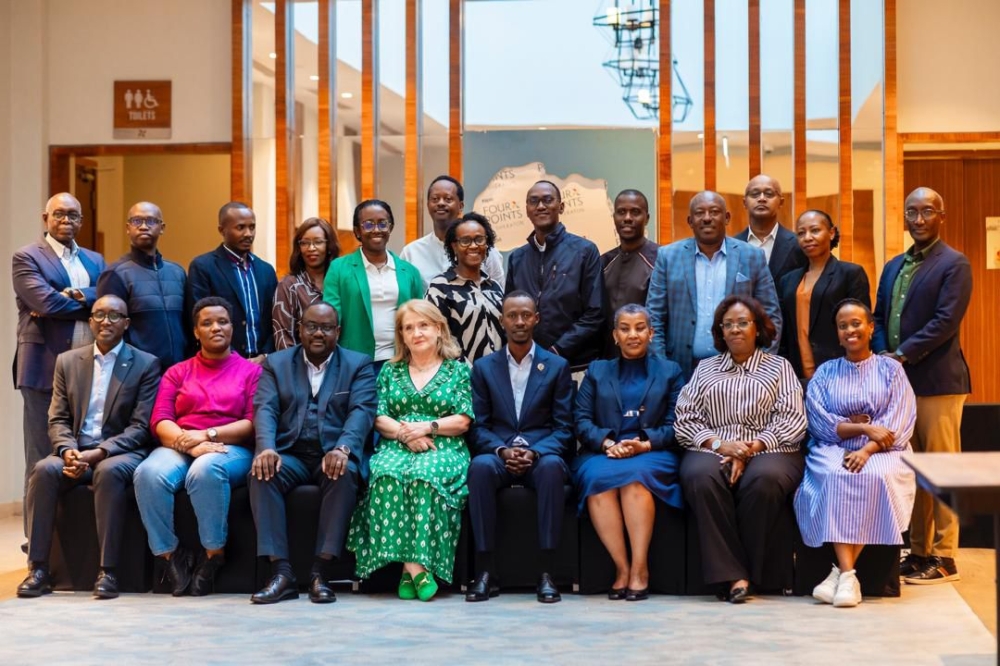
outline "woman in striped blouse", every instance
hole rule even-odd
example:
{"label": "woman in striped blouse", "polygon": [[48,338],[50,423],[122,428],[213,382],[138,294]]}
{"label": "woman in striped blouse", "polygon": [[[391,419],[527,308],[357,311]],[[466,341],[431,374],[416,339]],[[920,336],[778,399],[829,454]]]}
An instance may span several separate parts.
{"label": "woman in striped blouse", "polygon": [[835,321],[841,346],[846,350],[846,356],[821,364],[809,385],[806,402],[810,437],[805,476],[795,498],[795,512],[805,544],[813,548],[832,542],[837,561],[828,577],[813,590],[814,598],[838,607],[855,607],[861,600],[860,586],[853,567],[865,544],[902,544],[901,533],[907,529],[915,495],[915,473],[901,461],[903,452],[911,450],[909,442],[915,423],[915,398],[902,365],[889,356],[874,355],[869,347],[875,324],[870,309],[858,299],[845,299],[836,306]]}
{"label": "woman in striped blouse", "polygon": [[756,299],[729,295],[716,308],[712,332],[716,348],[722,355],[701,360],[677,401],[675,429],[678,442],[687,448],[679,471],[684,495],[698,523],[705,583],[719,587],[719,599],[742,604],[749,595],[750,582],[761,589],[786,589],[792,587],[792,547],[795,531],[794,518],[787,509],[787,501],[802,479],[804,462],[798,447],[806,428],[801,386],[787,360],[764,352],[776,335],[775,327]]}

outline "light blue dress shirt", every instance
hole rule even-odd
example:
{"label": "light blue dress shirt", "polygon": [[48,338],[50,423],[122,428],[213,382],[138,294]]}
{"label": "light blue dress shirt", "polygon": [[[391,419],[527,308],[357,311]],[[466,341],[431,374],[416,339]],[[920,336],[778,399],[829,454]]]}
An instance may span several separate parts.
{"label": "light blue dress shirt", "polygon": [[721,247],[710,260],[695,244],[696,251],[695,262],[696,283],[695,296],[697,317],[692,351],[694,359],[708,358],[719,353],[714,346],[712,330],[715,309],[725,296],[727,261],[727,248],[725,240]]}
{"label": "light blue dress shirt", "polygon": [[81,449],[89,448],[98,445],[103,439],[102,428],[103,430],[105,404],[117,357],[120,353],[124,343],[121,341],[106,354],[101,354],[95,342],[93,346],[94,356],[94,361],[92,383],[87,411],[81,427],[78,442]]}

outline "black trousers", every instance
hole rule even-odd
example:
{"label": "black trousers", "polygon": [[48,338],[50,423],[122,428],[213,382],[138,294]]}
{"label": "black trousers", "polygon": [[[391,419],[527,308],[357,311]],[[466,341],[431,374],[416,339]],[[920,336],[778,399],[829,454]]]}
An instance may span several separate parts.
{"label": "black trousers", "polygon": [[[686,452],[681,462],[680,477],[685,498],[697,522],[705,584],[725,583],[746,578],[761,589],[778,589],[792,586],[786,572],[792,571],[790,558],[795,532],[794,515],[788,507],[789,497],[798,487],[804,473],[804,459],[801,453],[770,453],[753,457],[735,486],[730,487],[720,464],[721,457],[710,453]],[[787,550],[789,562],[781,561],[780,553]]]}
{"label": "black trousers", "polygon": [[569,470],[564,460],[557,455],[544,455],[523,475],[515,476],[507,471],[503,460],[494,453],[477,455],[471,462],[468,474],[469,508],[477,552],[494,551],[496,526],[496,496],[498,489],[516,484],[533,488],[537,495],[539,542],[540,548],[544,550],[556,549],[559,541],[565,505],[565,486],[569,477]]}
{"label": "black trousers", "polygon": [[251,474],[248,479],[249,498],[257,530],[257,555],[289,559],[285,494],[300,485],[313,484],[320,487],[321,500],[315,553],[340,557],[356,502],[359,475],[356,463],[351,459],[344,474],[334,482],[322,472],[322,451],[318,451],[318,455],[299,455],[288,453],[280,453],[281,465],[279,472],[268,481],[259,481]]}
{"label": "black trousers", "polygon": [[28,536],[27,495],[30,476],[37,463],[54,453],[48,434],[48,412],[52,396],[52,390],[39,390],[21,387],[20,391],[23,399],[23,436],[25,460],[23,497],[25,508],[23,513],[25,535]]}
{"label": "black trousers", "polygon": [[97,530],[101,553],[101,568],[117,566],[125,520],[127,490],[132,484],[133,473],[145,456],[141,453],[129,452],[104,459],[76,480],[63,475],[64,462],[59,456],[51,455],[36,464],[29,479],[25,514],[27,519],[29,544],[28,557],[30,562],[48,562],[51,547],[56,513],[60,496],[77,485],[90,483],[93,487]]}

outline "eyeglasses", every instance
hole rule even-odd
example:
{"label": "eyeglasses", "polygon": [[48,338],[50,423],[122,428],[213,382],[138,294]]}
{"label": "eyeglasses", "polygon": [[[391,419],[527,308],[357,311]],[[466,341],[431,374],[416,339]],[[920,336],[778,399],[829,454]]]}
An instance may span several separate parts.
{"label": "eyeglasses", "polygon": [[61,209],[57,209],[51,213],[52,217],[58,221],[67,220],[67,219],[72,222],[80,222],[82,219],[82,214],[77,211],[66,211]]}
{"label": "eyeglasses", "polygon": [[144,216],[136,216],[127,219],[129,225],[135,228],[139,228],[143,226],[152,227],[162,224],[162,220],[158,218],[150,216],[142,217]]}
{"label": "eyeglasses", "polygon": [[928,221],[937,215],[943,214],[944,211],[931,208],[925,208],[918,210],[913,208],[905,209],[904,216],[905,220],[911,222],[916,221],[920,216],[923,220]]}
{"label": "eyeglasses", "polygon": [[306,249],[315,249],[324,247],[328,244],[326,240],[299,240],[297,243],[298,247],[303,250]]}
{"label": "eyeglasses", "polygon": [[723,330],[727,332],[731,331],[735,328],[739,328],[739,330],[744,331],[750,327],[754,322],[750,320],[739,320],[737,321],[724,321],[720,326]]}
{"label": "eyeglasses", "polygon": [[91,318],[95,321],[102,322],[106,319],[112,323],[119,323],[122,319],[126,318],[126,315],[114,311],[110,312],[96,311],[91,313]]}
{"label": "eyeglasses", "polygon": [[334,332],[338,327],[334,325],[324,324],[316,324],[312,322],[307,322],[302,324],[303,331],[309,335],[315,334],[317,331],[321,331],[324,335],[328,335]]}
{"label": "eyeglasses", "polygon": [[371,232],[376,230],[381,231],[388,231],[391,227],[389,220],[379,220],[377,221],[363,221],[359,224],[361,229],[366,232]]}
{"label": "eyeglasses", "polygon": [[527,202],[528,206],[533,207],[537,207],[541,203],[547,206],[550,206],[557,202],[557,198],[550,195],[542,197],[535,196],[527,198]]}
{"label": "eyeglasses", "polygon": [[769,200],[781,195],[773,189],[756,190],[751,190],[746,193],[746,197],[754,199],[758,199],[762,197]]}
{"label": "eyeglasses", "polygon": [[487,237],[483,235],[472,237],[457,238],[455,242],[460,247],[464,249],[474,245],[481,247],[487,245]]}

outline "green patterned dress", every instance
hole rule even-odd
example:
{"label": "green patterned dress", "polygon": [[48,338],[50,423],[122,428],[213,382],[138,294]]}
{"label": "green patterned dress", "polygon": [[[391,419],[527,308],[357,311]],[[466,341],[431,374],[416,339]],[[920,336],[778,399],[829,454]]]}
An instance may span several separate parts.
{"label": "green patterned dress", "polygon": [[[346,546],[356,554],[358,576],[364,578],[390,562],[416,562],[445,582],[451,583],[456,547],[461,527],[461,515],[468,493],[466,480],[470,457],[463,436],[434,436],[435,450],[415,454],[394,439],[381,438],[370,462],[370,490],[355,509]],[[422,390],[417,390],[411,381],[406,362],[385,363],[378,378],[378,413],[403,422],[427,421],[462,413],[473,419],[469,367],[460,361],[445,360],[436,374]]]}

